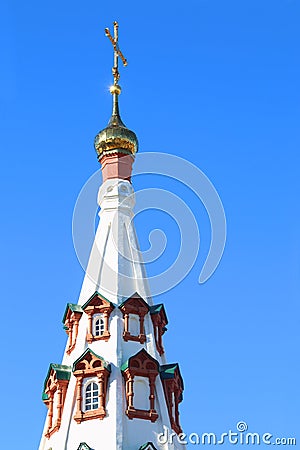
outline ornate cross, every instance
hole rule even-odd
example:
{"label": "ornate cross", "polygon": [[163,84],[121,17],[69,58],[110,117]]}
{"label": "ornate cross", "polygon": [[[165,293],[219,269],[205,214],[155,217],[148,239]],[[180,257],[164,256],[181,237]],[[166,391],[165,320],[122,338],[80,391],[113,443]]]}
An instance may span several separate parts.
{"label": "ornate cross", "polygon": [[127,65],[127,61],[121,51],[118,44],[118,22],[115,21],[113,25],[114,25],[114,36],[112,36],[108,28],[105,28],[105,33],[106,35],[110,40],[113,46],[114,52],[114,65],[112,69],[112,71],[114,79],[114,85],[117,86],[120,75],[118,69],[118,57],[120,57],[125,67]]}

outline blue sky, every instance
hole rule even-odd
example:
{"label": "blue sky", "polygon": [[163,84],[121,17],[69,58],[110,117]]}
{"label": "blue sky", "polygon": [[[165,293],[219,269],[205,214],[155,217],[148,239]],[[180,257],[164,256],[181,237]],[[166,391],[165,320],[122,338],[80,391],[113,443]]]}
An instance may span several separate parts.
{"label": "blue sky", "polygon": [[[124,122],[138,134],[141,152],[157,151],[175,154],[196,164],[213,182],[221,197],[227,216],[228,236],[225,252],[219,268],[207,283],[200,285],[196,282],[210,243],[209,223],[204,208],[189,190],[175,182],[155,175],[136,180],[136,187],[162,187],[178,194],[195,213],[201,234],[201,249],[194,267],[182,284],[155,300],[165,302],[170,324],[165,341],[169,361],[179,361],[185,382],[184,402],[181,407],[181,421],[186,432],[214,432],[220,434],[234,428],[237,421],[245,420],[252,432],[270,432],[276,437],[300,437],[299,330],[299,130],[300,108],[299,82],[300,4],[295,0],[221,0],[129,2],[28,1],[12,0],[1,6],[1,126],[2,160],[1,164],[2,310],[1,342],[2,348],[2,444],[26,450],[37,449],[45,416],[45,408],[40,399],[43,380],[50,362],[60,362],[66,339],[61,323],[66,301],[76,302],[84,275],[73,249],[71,227],[73,208],[81,187],[98,166],[93,147],[94,135],[107,124],[112,101],[107,89],[111,82],[112,51],[103,29],[117,19],[120,24],[120,45],[130,64],[121,72],[121,111]],[[166,258],[148,270],[159,272],[175,252],[178,233],[172,220],[157,211],[137,218],[137,229],[142,248],[147,248],[148,232],[161,225],[171,241]]]}

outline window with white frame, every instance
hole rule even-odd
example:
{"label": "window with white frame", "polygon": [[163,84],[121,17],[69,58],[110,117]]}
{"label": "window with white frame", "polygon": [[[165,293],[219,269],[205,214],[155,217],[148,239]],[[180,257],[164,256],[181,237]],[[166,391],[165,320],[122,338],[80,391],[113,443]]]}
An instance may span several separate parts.
{"label": "window with white frame", "polygon": [[96,382],[92,381],[87,384],[85,388],[84,405],[84,409],[85,411],[94,410],[98,408],[99,406],[99,390],[98,385]]}
{"label": "window with white frame", "polygon": [[104,334],[105,328],[105,324],[103,316],[103,314],[99,314],[94,316],[94,326],[93,335],[96,336],[101,336]]}

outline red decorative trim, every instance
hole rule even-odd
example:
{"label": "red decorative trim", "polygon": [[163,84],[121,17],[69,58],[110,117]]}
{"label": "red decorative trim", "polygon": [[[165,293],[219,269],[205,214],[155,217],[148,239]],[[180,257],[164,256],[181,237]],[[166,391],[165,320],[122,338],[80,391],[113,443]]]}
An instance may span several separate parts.
{"label": "red decorative trim", "polygon": [[82,313],[78,312],[73,312],[69,309],[66,317],[65,324],[66,329],[65,327],[66,333],[67,333],[69,338],[68,341],[68,347],[66,351],[67,355],[71,353],[75,347],[78,334],[79,320],[81,319]]}
{"label": "red decorative trim", "polygon": [[162,337],[166,330],[166,326],[168,322],[163,306],[162,307],[157,313],[151,313],[151,317],[154,329],[154,333],[157,350],[160,355],[160,356],[164,353],[164,349],[162,339]]}
{"label": "red decorative trim", "polygon": [[178,368],[176,368],[175,372],[172,378],[162,379],[163,386],[171,425],[171,428],[178,434],[183,433],[180,425],[179,414],[179,410],[178,405],[182,400],[183,384],[181,376]]}
{"label": "red decorative trim", "polygon": [[[137,354],[128,360],[128,366],[122,371],[125,381],[126,400],[127,404],[126,413],[129,419],[137,418],[149,420],[152,422],[156,421],[158,417],[158,413],[155,409],[155,380],[158,374],[159,368],[158,362],[153,358],[143,349]],[[134,406],[134,380],[135,376],[139,376],[148,378],[150,390],[149,401],[149,410],[136,409]]]}
{"label": "red decorative trim", "polygon": [[[136,341],[142,344],[146,342],[146,336],[144,332],[144,316],[149,312],[149,307],[147,303],[137,294],[131,297],[124,302],[119,307],[122,312],[124,320],[124,326],[123,337],[125,341]],[[140,329],[138,335],[132,335],[129,330],[130,330],[129,322],[130,320],[130,314],[139,316],[139,321]]]}
{"label": "red decorative trim", "polygon": [[[101,340],[107,341],[110,337],[109,326],[109,318],[112,311],[114,307],[109,301],[101,297],[100,293],[95,293],[87,303],[83,307],[84,312],[88,315],[88,328],[86,338],[89,344],[94,341]],[[104,333],[98,336],[94,336],[93,331],[93,319],[95,314],[103,314],[104,324]]]}
{"label": "red decorative trim", "polygon": [[[47,430],[44,436],[49,439],[52,434],[59,430],[61,423],[62,414],[69,380],[60,380],[56,378],[56,373],[52,368],[45,390],[45,394],[49,397],[44,402],[48,409],[48,416],[47,414],[48,421]],[[57,410],[56,420],[53,424],[53,414],[54,406]],[[54,402],[55,397],[57,398],[55,407]]]}
{"label": "red decorative trim", "polygon": [[[76,361],[73,374],[77,378],[76,389],[76,403],[77,407],[74,419],[77,423],[87,420],[95,419],[99,418],[101,421],[106,415],[105,407],[106,403],[106,395],[109,375],[110,371],[103,365],[103,360],[99,358],[90,351],[83,355],[82,359]],[[99,388],[99,406],[97,409],[88,411],[83,411],[82,404],[83,399],[82,390],[82,386],[84,378],[88,378],[90,377],[97,377],[97,380]]]}

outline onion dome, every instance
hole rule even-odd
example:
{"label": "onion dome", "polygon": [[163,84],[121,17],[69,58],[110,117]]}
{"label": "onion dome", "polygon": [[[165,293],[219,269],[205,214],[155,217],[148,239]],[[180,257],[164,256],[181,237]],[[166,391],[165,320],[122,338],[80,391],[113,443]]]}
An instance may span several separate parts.
{"label": "onion dome", "polygon": [[121,92],[120,85],[115,84],[109,89],[113,96],[113,108],[112,115],[109,121],[108,126],[98,133],[95,138],[94,144],[99,160],[105,155],[117,153],[128,154],[134,156],[138,149],[138,142],[136,134],[125,126],[120,117],[118,101],[118,97]]}

